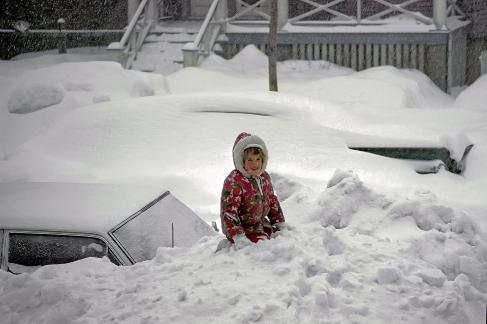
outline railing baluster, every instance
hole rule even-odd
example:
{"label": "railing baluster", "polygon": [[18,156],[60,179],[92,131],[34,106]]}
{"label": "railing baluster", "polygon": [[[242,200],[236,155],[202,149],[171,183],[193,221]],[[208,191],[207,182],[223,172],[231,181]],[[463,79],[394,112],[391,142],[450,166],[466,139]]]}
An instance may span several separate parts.
{"label": "railing baluster", "polygon": [[416,69],[418,68],[418,59],[417,44],[411,44],[411,68]]}
{"label": "railing baluster", "polygon": [[423,44],[419,44],[418,47],[418,60],[419,70],[423,72],[425,71],[425,45]]}
{"label": "railing baluster", "polygon": [[388,49],[387,64],[393,66],[395,65],[394,60],[394,55],[395,45],[393,44],[387,44]]}
{"label": "railing baluster", "polygon": [[366,44],[365,53],[365,68],[368,68],[372,67],[372,45],[368,43]]}
{"label": "railing baluster", "polygon": [[292,46],[292,58],[293,60],[297,60],[298,58],[298,44],[296,43],[294,43],[290,46]]}
{"label": "railing baluster", "polygon": [[342,48],[342,44],[337,44],[336,47],[336,64],[342,66],[343,66],[343,61]]}
{"label": "railing baluster", "polygon": [[302,61],[303,60],[305,59],[306,51],[305,53],[306,47],[305,49],[305,44],[299,44],[299,57]]}
{"label": "railing baluster", "polygon": [[322,60],[327,61],[329,61],[328,56],[328,45],[326,44],[321,44],[321,56]]}
{"label": "railing baluster", "polygon": [[335,56],[335,44],[328,44],[328,52],[329,62],[334,63],[336,63]]}
{"label": "railing baluster", "polygon": [[350,44],[343,44],[343,66],[348,67],[350,67]]}
{"label": "railing baluster", "polygon": [[313,58],[313,44],[307,44],[306,55],[306,59],[308,60],[312,60]]}
{"label": "railing baluster", "polygon": [[358,62],[357,71],[360,71],[364,69],[364,44],[358,44]]}
{"label": "railing baluster", "polygon": [[398,68],[401,68],[402,66],[402,44],[396,44],[395,48],[396,64],[395,66]]}
{"label": "railing baluster", "polygon": [[373,66],[375,67],[380,65],[379,62],[380,53],[380,49],[378,44],[374,44],[373,47]]}
{"label": "railing baluster", "polygon": [[387,65],[387,44],[381,44],[380,47],[381,54],[380,55],[380,64],[383,65]]}
{"label": "railing baluster", "polygon": [[315,60],[319,60],[320,58],[320,45],[318,44],[313,44],[314,53],[313,58]]}
{"label": "railing baluster", "polygon": [[351,44],[351,64],[350,64],[352,69],[356,71],[358,70],[357,59],[357,44]]}
{"label": "railing baluster", "polygon": [[402,45],[403,49],[403,62],[402,67],[405,68],[410,68],[410,45],[408,44],[404,44]]}

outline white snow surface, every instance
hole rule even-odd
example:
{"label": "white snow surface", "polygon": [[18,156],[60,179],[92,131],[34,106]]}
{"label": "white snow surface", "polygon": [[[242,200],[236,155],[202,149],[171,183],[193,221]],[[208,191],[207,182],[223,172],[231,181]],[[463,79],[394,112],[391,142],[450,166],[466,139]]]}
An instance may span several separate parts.
{"label": "white snow surface", "polygon": [[483,75],[475,81],[472,85],[462,92],[460,93],[455,102],[455,105],[461,108],[468,109],[473,109],[483,111],[487,110],[487,91],[485,91],[487,88],[487,75]]}
{"label": "white snow surface", "polygon": [[[0,156],[22,143],[46,130],[65,114],[79,107],[106,101],[115,101],[138,97],[168,94],[167,84],[163,76],[154,74],[125,70],[117,63],[105,61],[87,62],[86,55],[67,54],[58,56],[57,63],[53,55],[8,61],[0,61]],[[25,114],[19,117],[8,113]],[[98,54],[92,57],[99,58]],[[75,60],[84,60],[76,63]]]}
{"label": "white snow surface", "polygon": [[[0,270],[0,311],[3,323],[191,323],[484,323],[487,304],[487,208],[486,195],[487,121],[485,110],[459,105],[459,99],[475,101],[483,95],[482,87],[470,86],[455,100],[440,91],[421,72],[384,67],[355,72],[324,62],[282,62],[278,65],[280,93],[267,92],[265,57],[251,47],[229,62],[210,56],[200,68],[186,68],[165,77],[123,70],[114,63],[64,63],[42,66],[44,75],[55,75],[43,84],[80,84],[80,80],[94,84],[97,92],[106,93],[116,100],[93,104],[93,92],[78,89],[79,99],[71,105],[63,103],[22,115],[9,113],[6,106],[15,80],[38,72],[35,64],[24,59],[32,68],[21,73],[2,74],[4,66],[15,72],[9,61],[0,63],[0,130],[0,179],[3,189],[20,182],[43,182],[139,185],[166,188],[208,222],[219,219],[219,199],[223,180],[233,167],[230,148],[241,130],[262,136],[269,150],[269,171],[290,227],[272,239],[237,250],[230,248],[214,253],[222,235],[203,238],[191,248],[160,248],[154,259],[128,267],[116,267],[106,259],[87,259],[64,265],[44,266],[30,274],[14,275]],[[418,175],[408,162],[349,150],[346,145],[446,145],[459,157],[463,145],[474,143],[464,174],[458,176],[441,169],[438,174]],[[151,97],[132,96],[130,86],[140,82],[154,91]],[[105,71],[84,80],[82,71]],[[104,82],[100,75],[117,80]]]}

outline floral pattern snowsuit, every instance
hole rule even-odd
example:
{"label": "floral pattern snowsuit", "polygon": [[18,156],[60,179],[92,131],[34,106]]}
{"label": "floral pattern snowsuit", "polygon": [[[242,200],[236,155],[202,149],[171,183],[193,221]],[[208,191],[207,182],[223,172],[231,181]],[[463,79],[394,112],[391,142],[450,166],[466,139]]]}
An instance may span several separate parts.
{"label": "floral pattern snowsuit", "polygon": [[238,234],[245,234],[252,242],[256,242],[261,239],[269,238],[273,231],[272,225],[285,221],[279,202],[274,192],[270,177],[266,172],[262,172],[261,176],[248,178],[243,175],[237,170],[233,170],[227,177],[224,182],[221,199],[221,219],[224,232],[228,239],[233,242],[232,238]]}

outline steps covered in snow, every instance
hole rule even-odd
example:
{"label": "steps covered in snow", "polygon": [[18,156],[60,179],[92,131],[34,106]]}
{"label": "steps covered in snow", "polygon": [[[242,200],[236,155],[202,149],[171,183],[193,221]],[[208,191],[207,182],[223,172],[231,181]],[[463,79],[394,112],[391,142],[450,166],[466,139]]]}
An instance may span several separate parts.
{"label": "steps covered in snow", "polygon": [[198,20],[166,20],[161,22],[153,28],[145,40],[138,55],[136,60],[133,62],[132,69],[148,72],[157,72],[164,75],[172,73],[181,68],[183,60],[182,53],[182,48],[186,43],[193,42],[200,28],[202,21]]}

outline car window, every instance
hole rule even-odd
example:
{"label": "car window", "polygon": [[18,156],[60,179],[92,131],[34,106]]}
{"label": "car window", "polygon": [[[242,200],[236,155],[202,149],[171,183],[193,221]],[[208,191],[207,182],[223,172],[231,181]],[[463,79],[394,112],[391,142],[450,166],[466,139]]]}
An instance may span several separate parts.
{"label": "car window", "polygon": [[[174,246],[189,246],[193,244],[203,236],[212,234],[211,228],[203,221],[189,208],[173,196],[168,193],[157,201],[137,214],[127,222],[111,231],[111,235],[119,242],[136,262],[152,259],[155,255],[158,247],[172,247],[174,239]],[[174,227],[174,238],[172,234]]]}
{"label": "car window", "polygon": [[106,244],[100,239],[92,237],[87,237],[63,235],[37,234],[25,233],[9,233],[8,258],[8,270],[15,273],[28,272],[35,270],[39,266],[50,264],[56,264],[72,262],[78,260],[89,257],[101,257],[106,256],[108,252]]}

